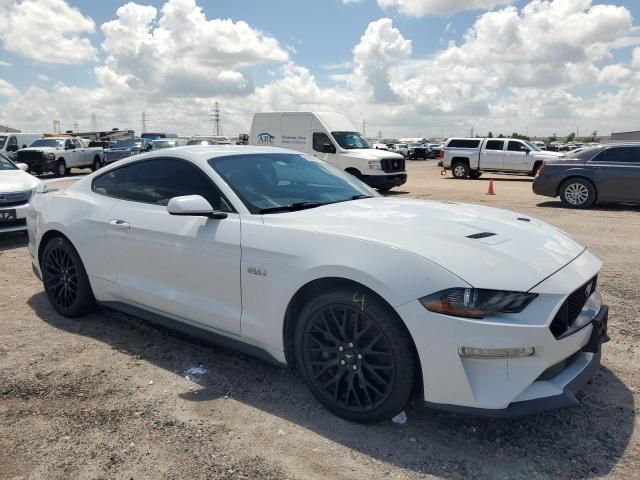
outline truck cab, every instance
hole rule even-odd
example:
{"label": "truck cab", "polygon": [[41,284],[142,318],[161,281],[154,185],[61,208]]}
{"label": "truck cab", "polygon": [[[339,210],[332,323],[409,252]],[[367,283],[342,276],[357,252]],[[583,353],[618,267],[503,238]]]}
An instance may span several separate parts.
{"label": "truck cab", "polygon": [[334,113],[308,112],[273,112],[271,113],[256,113],[253,119],[249,141],[250,146],[270,146],[284,148],[315,156],[352,174],[374,188],[385,191],[405,183],[407,179],[404,156],[371,147],[368,142],[343,115]]}

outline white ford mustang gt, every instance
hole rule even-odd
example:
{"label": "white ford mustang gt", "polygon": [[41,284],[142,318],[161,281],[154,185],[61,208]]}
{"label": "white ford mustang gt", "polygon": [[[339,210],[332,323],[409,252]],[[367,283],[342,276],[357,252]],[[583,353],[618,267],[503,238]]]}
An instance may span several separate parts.
{"label": "white ford mustang gt", "polygon": [[607,310],[596,287],[601,262],[587,249],[562,232],[533,218],[485,207],[437,201],[383,198],[352,176],[315,158],[283,149],[221,146],[197,146],[159,151],[122,160],[83,179],[64,191],[48,191],[41,186],[31,202],[28,224],[32,263],[55,310],[64,316],[80,317],[100,305],[216,338],[234,346],[290,365],[295,364],[314,395],[331,411],[352,421],[373,422],[397,415],[416,396],[433,408],[506,417],[577,404],[575,393],[599,366],[601,344],[607,340]]}

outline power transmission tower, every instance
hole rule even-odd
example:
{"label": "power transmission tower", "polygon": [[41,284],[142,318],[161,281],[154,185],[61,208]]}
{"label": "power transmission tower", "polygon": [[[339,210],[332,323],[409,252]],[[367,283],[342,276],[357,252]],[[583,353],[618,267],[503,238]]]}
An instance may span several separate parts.
{"label": "power transmission tower", "polygon": [[59,134],[61,129],[61,127],[60,120],[55,120],[54,118],[53,123],[53,133]]}
{"label": "power transmission tower", "polygon": [[141,117],[142,125],[142,133],[145,133],[147,130],[147,115],[145,111],[142,111]]}
{"label": "power transmission tower", "polygon": [[365,138],[366,136],[366,120],[363,120],[362,125],[362,134]]}
{"label": "power transmission tower", "polygon": [[74,121],[73,126],[74,130],[72,130],[76,133],[78,133],[79,129],[79,123],[78,121]]}
{"label": "power transmission tower", "polygon": [[97,121],[97,117],[95,112],[92,112],[91,115],[91,130],[95,132],[96,131],[98,130]]}
{"label": "power transmission tower", "polygon": [[216,135],[220,136],[220,115],[219,102],[215,102],[214,110],[212,114],[212,116],[214,123],[215,127]]}
{"label": "power transmission tower", "polygon": [[383,137],[383,135],[382,130],[379,130],[378,133],[378,139],[381,141]]}

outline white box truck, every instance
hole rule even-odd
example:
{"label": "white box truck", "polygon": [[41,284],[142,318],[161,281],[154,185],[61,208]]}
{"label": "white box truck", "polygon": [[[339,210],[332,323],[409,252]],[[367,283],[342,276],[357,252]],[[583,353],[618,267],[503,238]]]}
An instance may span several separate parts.
{"label": "white box truck", "polygon": [[374,188],[385,191],[405,183],[407,179],[404,156],[398,154],[372,148],[366,140],[343,115],[335,113],[307,112],[272,112],[268,113],[255,113],[253,120],[248,144],[255,146],[270,146],[290,149],[315,156],[352,174]]}

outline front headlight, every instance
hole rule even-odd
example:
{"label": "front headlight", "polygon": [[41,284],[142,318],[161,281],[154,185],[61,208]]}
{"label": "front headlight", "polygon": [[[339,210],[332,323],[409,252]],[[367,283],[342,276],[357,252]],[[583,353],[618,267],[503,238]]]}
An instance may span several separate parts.
{"label": "front headlight", "polygon": [[56,157],[55,153],[51,152],[49,152],[44,154],[45,159],[50,160],[54,160]]}
{"label": "front headlight", "polygon": [[382,170],[381,163],[379,160],[370,160],[372,161],[368,161],[368,168],[374,170]]}
{"label": "front headlight", "polygon": [[466,288],[451,288],[424,297],[419,300],[424,307],[430,311],[447,315],[468,318],[481,319],[488,315],[500,313],[519,313],[538,295],[529,293]]}

